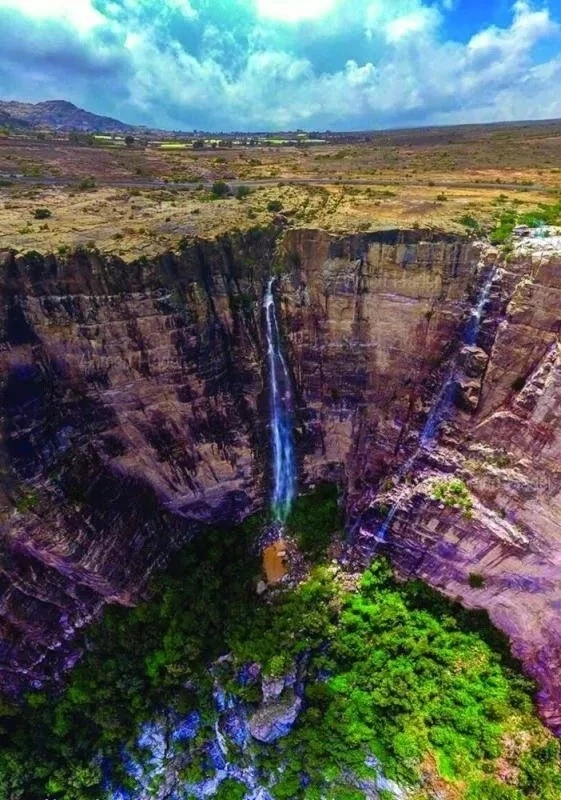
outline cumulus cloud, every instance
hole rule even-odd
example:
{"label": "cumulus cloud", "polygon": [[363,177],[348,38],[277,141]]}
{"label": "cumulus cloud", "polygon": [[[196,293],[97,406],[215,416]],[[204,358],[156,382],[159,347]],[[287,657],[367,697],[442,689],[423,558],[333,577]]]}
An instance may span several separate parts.
{"label": "cumulus cloud", "polygon": [[285,128],[365,128],[428,123],[561,116],[561,104],[556,87],[561,76],[561,58],[536,61],[537,46],[559,42],[559,25],[547,9],[522,0],[513,3],[507,24],[485,26],[466,41],[457,41],[453,34],[454,0],[352,0],[318,0],[313,20],[307,15],[274,19],[274,13],[259,13],[256,0],[75,0],[0,0],[0,28],[4,33],[4,45],[0,54],[0,95],[35,100],[62,96],[95,111],[117,115],[130,121],[174,128],[256,129]]}

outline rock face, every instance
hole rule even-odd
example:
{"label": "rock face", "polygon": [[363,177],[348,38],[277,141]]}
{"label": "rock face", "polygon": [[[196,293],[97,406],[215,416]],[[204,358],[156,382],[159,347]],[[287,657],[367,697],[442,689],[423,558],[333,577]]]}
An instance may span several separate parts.
{"label": "rock face", "polygon": [[[539,683],[542,715],[554,729],[561,729],[561,590],[558,577],[561,560],[561,354],[557,345],[560,326],[561,256],[522,249],[495,276],[476,343],[462,346],[462,335],[481,282],[500,255],[464,239],[420,231],[394,231],[345,237],[295,229],[278,238],[273,231],[186,246],[181,255],[128,265],[83,252],[62,263],[53,258],[4,256],[2,275],[2,467],[1,526],[2,565],[0,674],[5,687],[15,692],[60,671],[73,661],[72,634],[107,602],[134,603],[152,570],[162,564],[173,549],[214,521],[234,521],[262,506],[269,490],[267,407],[261,304],[264,286],[273,262],[283,268],[277,291],[278,312],[297,399],[295,436],[301,485],[327,479],[343,483],[358,556],[370,558],[383,519],[382,504],[397,504],[385,547],[402,575],[417,575],[469,606],[488,609],[494,622],[509,635],[515,652]],[[431,480],[456,476],[465,481],[473,497],[473,518],[439,506],[426,489]],[[421,430],[441,404],[444,418],[433,446],[420,447]]]}
{"label": "rock face", "polygon": [[165,256],[157,263],[126,264],[106,261],[93,253],[79,253],[66,263],[32,254],[25,258],[4,254],[2,266],[2,339],[0,343],[2,438],[0,461],[3,475],[0,504],[2,575],[0,603],[0,672],[3,688],[13,692],[57,673],[75,657],[64,643],[107,602],[132,603],[153,569],[163,564],[171,551],[208,522],[237,521],[263,504],[267,440],[260,321],[261,279],[256,265],[271,263],[274,236],[257,234],[251,239],[194,245],[180,256]]}

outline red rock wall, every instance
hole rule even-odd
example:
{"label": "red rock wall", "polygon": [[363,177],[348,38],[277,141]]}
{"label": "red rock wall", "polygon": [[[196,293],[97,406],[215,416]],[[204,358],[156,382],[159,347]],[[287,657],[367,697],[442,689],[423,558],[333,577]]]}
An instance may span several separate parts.
{"label": "red rock wall", "polygon": [[[6,688],[16,691],[59,671],[73,660],[72,634],[107,602],[132,603],[153,571],[183,542],[209,522],[236,520],[264,505],[268,490],[268,443],[261,310],[264,277],[278,265],[280,317],[295,384],[297,455],[303,484],[331,477],[345,483],[349,513],[368,535],[381,525],[380,502],[402,501],[386,547],[403,575],[417,575],[469,606],[486,608],[540,684],[543,715],[554,728],[561,724],[558,565],[561,560],[559,428],[561,374],[557,347],[561,261],[538,263],[519,254],[500,272],[475,350],[460,353],[461,333],[477,291],[479,251],[469,241],[417,231],[337,237],[319,231],[295,230],[278,242],[272,232],[189,245],[181,255],[128,265],[83,252],[62,263],[52,258],[4,256],[2,275],[2,449],[0,632],[0,675]],[[417,449],[419,433],[452,363],[462,369],[459,384],[464,400],[443,429],[437,447],[416,461],[409,486],[394,485],[397,473]],[[474,498],[473,520],[438,505],[430,496],[430,481],[455,474],[464,478]],[[480,590],[469,587],[469,573],[481,573],[486,584]],[[501,259],[492,251],[485,256],[488,265]]]}

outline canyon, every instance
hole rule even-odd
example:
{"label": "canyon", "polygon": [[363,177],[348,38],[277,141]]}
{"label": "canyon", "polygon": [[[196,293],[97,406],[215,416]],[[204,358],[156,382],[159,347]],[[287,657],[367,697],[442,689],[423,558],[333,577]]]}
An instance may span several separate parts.
{"label": "canyon", "polygon": [[[289,228],[279,219],[274,225],[214,239],[186,240],[179,251],[129,262],[84,247],[64,256],[6,251],[0,255],[3,305],[0,359],[3,374],[0,513],[2,558],[0,672],[5,692],[13,695],[59,677],[81,657],[75,635],[109,603],[134,604],[145,595],[148,578],[209,523],[237,522],[264,507],[271,492],[267,351],[263,320],[263,295],[273,273],[280,331],[294,392],[294,436],[299,490],[327,481],[340,484],[350,533],[346,557],[351,565],[364,565],[378,550],[387,553],[400,577],[417,577],[468,607],[486,610],[538,686],[538,705],[544,721],[557,733],[561,732],[561,625],[559,621],[561,530],[559,299],[561,295],[561,255],[554,238],[519,241],[509,254],[469,237],[432,230],[412,229],[340,236],[317,229]],[[423,428],[449,376],[454,384],[454,401],[430,446],[419,449]],[[469,515],[434,497],[434,483],[456,477],[466,483],[474,504]],[[477,341],[466,345],[462,335],[482,285],[494,271]],[[375,538],[392,504],[397,508],[384,543]]]}

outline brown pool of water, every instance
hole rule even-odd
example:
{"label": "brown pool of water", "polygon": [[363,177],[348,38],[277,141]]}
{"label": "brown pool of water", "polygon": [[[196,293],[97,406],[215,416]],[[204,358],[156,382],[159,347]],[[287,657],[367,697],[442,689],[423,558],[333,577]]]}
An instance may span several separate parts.
{"label": "brown pool of water", "polygon": [[268,584],[274,584],[280,581],[287,573],[286,558],[286,546],[284,540],[280,539],[263,550],[263,567],[267,580]]}

